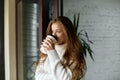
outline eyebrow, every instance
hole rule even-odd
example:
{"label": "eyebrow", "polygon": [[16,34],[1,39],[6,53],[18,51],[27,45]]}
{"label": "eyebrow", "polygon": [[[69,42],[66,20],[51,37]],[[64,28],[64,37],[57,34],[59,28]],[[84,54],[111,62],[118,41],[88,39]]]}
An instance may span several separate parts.
{"label": "eyebrow", "polygon": [[[58,29],[54,29],[57,30],[63,30],[60,28],[56,28]],[[53,28],[52,31],[54,30]]]}

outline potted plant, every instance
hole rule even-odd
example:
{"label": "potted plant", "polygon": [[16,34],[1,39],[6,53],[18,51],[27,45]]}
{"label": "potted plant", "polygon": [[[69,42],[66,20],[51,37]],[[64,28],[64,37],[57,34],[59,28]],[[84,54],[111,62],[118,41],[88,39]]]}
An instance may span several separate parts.
{"label": "potted plant", "polygon": [[[94,61],[93,54],[93,52],[91,48],[90,44],[92,44],[94,43],[90,40],[88,35],[86,31],[85,30],[81,30],[78,32],[77,32],[79,25],[79,23],[80,13],[76,14],[74,14],[73,23],[73,25],[75,29],[76,33],[78,36],[82,44],[84,52],[84,56],[87,57],[87,53],[88,53],[93,61]],[[84,38],[83,39],[83,37],[84,37]]]}

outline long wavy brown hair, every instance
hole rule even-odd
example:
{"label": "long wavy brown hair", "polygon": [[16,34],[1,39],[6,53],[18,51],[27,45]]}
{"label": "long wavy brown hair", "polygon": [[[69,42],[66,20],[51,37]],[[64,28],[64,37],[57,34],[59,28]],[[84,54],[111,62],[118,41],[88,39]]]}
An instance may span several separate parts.
{"label": "long wavy brown hair", "polygon": [[[56,18],[51,21],[50,22],[47,29],[46,34],[52,34],[52,32],[51,28],[52,24],[58,22],[62,23],[66,32],[67,38],[67,42],[66,40],[67,46],[67,48],[65,52],[61,61],[61,63],[62,63],[64,67],[68,67],[72,72],[72,80],[80,80],[85,74],[86,68],[86,64],[83,54],[83,49],[80,41],[74,29],[74,27],[72,23],[69,18],[68,18],[64,16],[60,16]],[[47,55],[42,53],[40,53],[40,58],[47,57]]]}

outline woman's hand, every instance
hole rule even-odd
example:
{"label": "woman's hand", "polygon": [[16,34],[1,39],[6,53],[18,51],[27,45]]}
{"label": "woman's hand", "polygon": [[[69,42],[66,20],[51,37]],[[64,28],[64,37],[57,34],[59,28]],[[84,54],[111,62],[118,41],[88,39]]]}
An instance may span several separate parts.
{"label": "woman's hand", "polygon": [[43,40],[41,47],[47,48],[45,49],[48,51],[54,49],[54,44],[51,39],[47,38]]}

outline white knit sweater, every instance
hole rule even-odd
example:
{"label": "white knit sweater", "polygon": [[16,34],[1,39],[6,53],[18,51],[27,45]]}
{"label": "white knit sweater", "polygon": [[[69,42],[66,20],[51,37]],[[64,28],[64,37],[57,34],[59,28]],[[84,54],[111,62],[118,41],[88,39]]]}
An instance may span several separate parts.
{"label": "white knit sweater", "polygon": [[69,68],[65,67],[67,68],[63,67],[62,63],[61,65],[61,60],[66,48],[66,44],[62,45],[55,45],[55,49],[53,50],[51,50],[47,52],[48,56],[45,61],[44,63],[38,64],[37,68],[36,69],[35,76],[35,80],[71,80],[72,76],[72,73]]}

